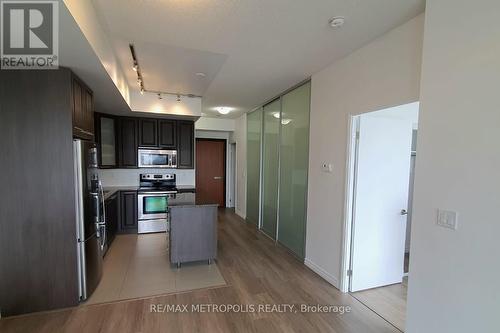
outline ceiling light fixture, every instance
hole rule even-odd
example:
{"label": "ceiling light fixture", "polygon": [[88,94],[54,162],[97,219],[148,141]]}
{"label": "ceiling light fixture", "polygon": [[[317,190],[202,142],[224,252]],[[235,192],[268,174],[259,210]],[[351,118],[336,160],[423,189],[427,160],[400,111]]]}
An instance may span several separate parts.
{"label": "ceiling light fixture", "polygon": [[195,73],[195,75],[201,78],[207,77],[206,76],[206,74],[202,72],[199,72]]}
{"label": "ceiling light fixture", "polygon": [[341,16],[337,16],[330,19],[329,22],[330,27],[334,28],[335,29],[340,28],[345,22],[345,17]]}
{"label": "ceiling light fixture", "polygon": [[215,110],[219,112],[219,113],[223,115],[227,115],[228,113],[232,111],[232,108],[228,107],[216,107]]}
{"label": "ceiling light fixture", "polygon": [[273,117],[277,119],[281,118],[280,117],[280,113],[279,112],[276,112],[272,113]]}

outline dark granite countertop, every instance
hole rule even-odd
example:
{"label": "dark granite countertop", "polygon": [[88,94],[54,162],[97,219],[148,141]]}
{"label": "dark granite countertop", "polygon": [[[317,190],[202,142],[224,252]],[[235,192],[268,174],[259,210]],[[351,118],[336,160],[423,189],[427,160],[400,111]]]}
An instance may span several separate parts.
{"label": "dark granite countertop", "polygon": [[119,191],[134,191],[138,190],[138,186],[113,186],[111,187],[103,187],[104,193],[104,200],[106,200],[112,196],[114,194]]}
{"label": "dark granite countertop", "polygon": [[[195,187],[191,185],[178,185],[177,187],[178,191],[177,198],[168,200],[173,202],[173,204],[169,202],[170,205],[176,205],[176,202],[189,202],[186,204],[194,204],[195,200],[195,196],[194,195],[196,191]],[[137,191],[139,187],[137,186],[111,186],[109,187],[103,187],[104,193],[104,200],[106,200],[118,191]]]}

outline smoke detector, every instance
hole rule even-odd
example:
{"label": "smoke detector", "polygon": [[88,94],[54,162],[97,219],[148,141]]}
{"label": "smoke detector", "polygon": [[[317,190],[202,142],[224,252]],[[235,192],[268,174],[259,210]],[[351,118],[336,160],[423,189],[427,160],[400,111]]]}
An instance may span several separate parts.
{"label": "smoke detector", "polygon": [[345,22],[345,18],[342,16],[337,16],[330,19],[329,22],[330,27],[334,28],[335,29],[340,28]]}

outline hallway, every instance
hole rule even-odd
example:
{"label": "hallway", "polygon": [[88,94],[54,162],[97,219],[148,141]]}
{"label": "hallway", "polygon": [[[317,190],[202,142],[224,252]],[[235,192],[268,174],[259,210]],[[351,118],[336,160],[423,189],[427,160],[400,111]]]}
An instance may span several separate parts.
{"label": "hallway", "polygon": [[[333,332],[400,332],[350,295],[341,293],[298,261],[283,248],[270,240],[246,223],[231,210],[219,210],[219,253],[217,264],[228,285],[187,292],[120,302],[88,306],[43,313],[0,319],[0,332],[153,332],[159,331],[186,332],[200,331],[207,332]],[[218,312],[156,313],[151,311],[152,305],[166,305],[171,304],[184,305],[209,304],[260,305],[258,304],[279,305],[286,304],[295,305],[296,312]],[[300,304],[317,305],[337,305],[351,308],[350,313],[313,313],[300,311]]]}

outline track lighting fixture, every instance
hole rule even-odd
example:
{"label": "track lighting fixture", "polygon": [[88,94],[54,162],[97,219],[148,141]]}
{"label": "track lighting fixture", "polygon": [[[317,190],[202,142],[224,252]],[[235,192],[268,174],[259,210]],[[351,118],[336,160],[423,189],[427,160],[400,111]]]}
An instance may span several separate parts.
{"label": "track lighting fixture", "polygon": [[181,96],[186,96],[191,98],[196,97],[202,98],[202,96],[191,94],[186,94],[174,93],[176,94],[170,92],[162,91],[149,90],[145,88],[144,80],[138,60],[136,56],[135,48],[133,44],[129,44],[129,46],[133,62],[132,68],[136,73],[137,77],[137,81],[141,95],[147,92],[150,93],[157,94],[159,100],[162,100],[162,95],[176,96],[176,101],[181,103]]}

